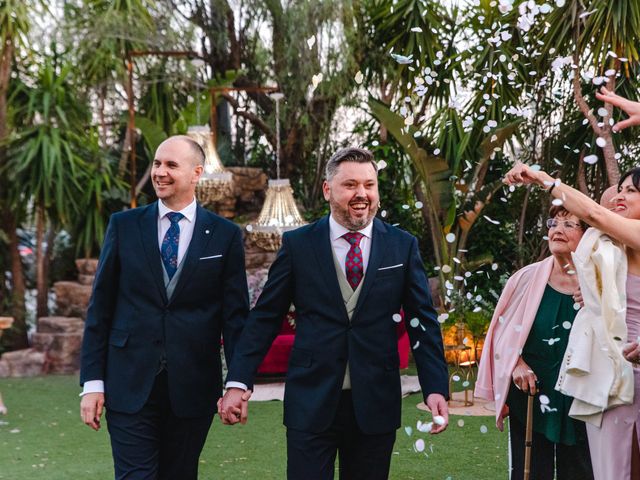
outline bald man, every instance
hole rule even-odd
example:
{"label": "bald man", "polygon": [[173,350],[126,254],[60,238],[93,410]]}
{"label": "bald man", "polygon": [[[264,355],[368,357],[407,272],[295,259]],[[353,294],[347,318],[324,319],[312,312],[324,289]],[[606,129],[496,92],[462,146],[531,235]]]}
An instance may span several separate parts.
{"label": "bald man", "polygon": [[248,311],[248,297],[241,231],[238,227],[199,206],[195,199],[195,187],[204,169],[204,153],[199,144],[185,136],[174,136],[163,142],[154,156],[151,177],[158,201],[146,206],[114,214],[111,218],[104,241],[87,316],[83,341],[80,380],[82,386],[81,415],[85,424],[98,431],[104,405],[112,449],[116,479],[197,479],[199,457],[216,410],[216,402],[222,391],[220,347],[222,335],[227,361],[231,357]]}

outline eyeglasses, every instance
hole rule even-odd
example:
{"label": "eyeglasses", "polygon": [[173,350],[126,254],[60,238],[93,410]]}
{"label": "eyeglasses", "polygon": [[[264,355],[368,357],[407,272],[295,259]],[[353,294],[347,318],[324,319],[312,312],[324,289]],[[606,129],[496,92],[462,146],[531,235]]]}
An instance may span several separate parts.
{"label": "eyeglasses", "polygon": [[557,228],[560,226],[563,226],[565,230],[570,230],[582,228],[580,224],[567,220],[563,221],[559,221],[552,218],[546,219],[546,225],[548,229]]}

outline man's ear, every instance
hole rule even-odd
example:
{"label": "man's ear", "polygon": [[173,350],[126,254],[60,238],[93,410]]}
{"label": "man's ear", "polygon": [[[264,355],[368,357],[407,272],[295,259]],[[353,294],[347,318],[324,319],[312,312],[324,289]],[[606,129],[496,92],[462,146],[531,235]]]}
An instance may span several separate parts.
{"label": "man's ear", "polygon": [[197,184],[204,171],[204,166],[199,164],[195,166],[194,171],[194,176],[192,180],[192,183]]}
{"label": "man's ear", "polygon": [[328,181],[325,180],[323,183],[322,187],[324,199],[327,201],[329,201],[330,195],[330,187]]}

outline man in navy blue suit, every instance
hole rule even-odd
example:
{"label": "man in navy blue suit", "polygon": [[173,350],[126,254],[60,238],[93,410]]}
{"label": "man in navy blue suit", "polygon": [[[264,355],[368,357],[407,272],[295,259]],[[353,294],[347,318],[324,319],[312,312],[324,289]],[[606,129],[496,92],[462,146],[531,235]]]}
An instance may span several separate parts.
{"label": "man in navy blue suit", "polygon": [[199,457],[216,410],[216,401],[222,391],[220,342],[223,335],[226,359],[230,361],[248,311],[248,297],[241,230],[236,225],[200,207],[195,201],[195,187],[203,171],[205,154],[199,144],[185,136],[175,136],[164,141],[156,152],[151,172],[152,183],[159,201],[147,206],[114,214],[107,229],[87,315],[83,342],[80,380],[82,385],[81,414],[83,421],[94,430],[99,430],[102,411],[105,406],[117,479],[196,479]]}
{"label": "man in navy blue suit", "polygon": [[401,416],[401,393],[396,327],[402,309],[413,348],[413,352],[424,397],[434,416],[439,416],[431,432],[437,434],[446,428],[448,421],[447,401],[448,378],[441,336],[416,238],[401,230],[374,218],[379,205],[377,166],[371,153],[364,149],[351,148],[338,151],[327,163],[323,193],[330,206],[331,214],[312,224],[284,234],[281,247],[261,296],[248,318],[230,367],[225,397],[218,402],[223,423],[232,424],[246,420],[246,409],[243,400],[252,386],[256,371],[280,328],[282,318],[293,302],[296,309],[296,335],[287,373],[284,403],[284,423],[287,427],[288,475],[289,480],[324,480],[333,478],[335,458],[339,455],[340,479],[382,480],[388,477],[391,454]]}

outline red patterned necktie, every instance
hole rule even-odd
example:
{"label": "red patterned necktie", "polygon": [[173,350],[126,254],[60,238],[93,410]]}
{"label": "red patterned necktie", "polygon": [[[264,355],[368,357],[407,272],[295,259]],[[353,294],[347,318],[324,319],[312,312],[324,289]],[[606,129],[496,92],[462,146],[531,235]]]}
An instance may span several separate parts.
{"label": "red patterned necktie", "polygon": [[350,243],[350,248],[346,256],[345,267],[346,276],[349,283],[353,290],[356,290],[363,277],[364,272],[362,252],[360,246],[360,242],[363,237],[363,234],[358,232],[348,232],[342,236]]}

